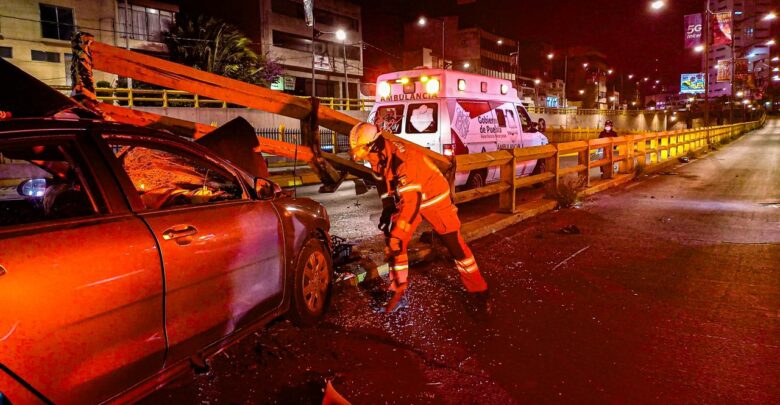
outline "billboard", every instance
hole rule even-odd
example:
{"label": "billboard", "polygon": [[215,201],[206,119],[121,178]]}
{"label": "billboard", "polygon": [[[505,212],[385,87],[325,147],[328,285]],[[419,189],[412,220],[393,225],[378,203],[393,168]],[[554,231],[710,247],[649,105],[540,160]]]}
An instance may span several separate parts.
{"label": "billboard", "polygon": [[703,73],[691,73],[689,74],[681,74],[681,87],[680,94],[703,94],[705,91],[705,77]]}
{"label": "billboard", "polygon": [[717,65],[717,82],[731,82],[731,61],[727,59],[718,60]]}
{"label": "billboard", "polygon": [[685,48],[694,48],[702,43],[702,16],[699,12],[699,14],[684,15],[685,41]]}
{"label": "billboard", "polygon": [[731,12],[723,12],[719,13],[713,13],[711,23],[712,31],[712,40],[714,46],[725,45],[730,45],[732,40],[733,25]]}

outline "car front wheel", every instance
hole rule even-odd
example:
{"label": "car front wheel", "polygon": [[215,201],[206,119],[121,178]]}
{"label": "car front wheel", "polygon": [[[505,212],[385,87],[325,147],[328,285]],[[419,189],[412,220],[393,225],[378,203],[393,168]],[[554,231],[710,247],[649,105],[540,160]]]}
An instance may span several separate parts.
{"label": "car front wheel", "polygon": [[290,315],[296,323],[306,326],[316,324],[323,316],[329,304],[333,277],[333,270],[332,261],[323,243],[317,239],[310,239],[304,246],[299,257],[294,277]]}

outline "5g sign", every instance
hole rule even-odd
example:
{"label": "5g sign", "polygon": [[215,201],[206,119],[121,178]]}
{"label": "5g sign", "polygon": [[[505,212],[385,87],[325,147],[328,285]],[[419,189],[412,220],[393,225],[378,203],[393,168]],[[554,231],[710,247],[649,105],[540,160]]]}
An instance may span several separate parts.
{"label": "5g sign", "polygon": [[702,15],[700,14],[685,15],[685,48],[694,48],[702,43],[702,30],[703,28]]}

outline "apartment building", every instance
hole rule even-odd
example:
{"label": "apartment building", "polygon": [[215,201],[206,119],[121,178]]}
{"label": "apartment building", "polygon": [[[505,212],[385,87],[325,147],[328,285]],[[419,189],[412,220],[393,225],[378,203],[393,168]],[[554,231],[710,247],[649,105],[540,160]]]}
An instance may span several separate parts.
{"label": "apartment building", "polygon": [[[733,12],[733,57],[737,59],[747,58],[749,76],[747,80],[735,80],[736,86],[734,92],[752,93],[754,98],[758,98],[771,83],[771,70],[770,63],[772,46],[767,43],[772,39],[771,22],[763,18],[772,10],[772,0],[709,0],[710,10],[714,13]],[[732,95],[731,82],[717,82],[717,62],[723,60],[732,61],[732,45],[723,46],[711,47],[707,55],[702,55],[702,72],[705,68],[705,57],[709,58],[710,69],[709,74],[709,96],[715,98]]]}
{"label": "apartment building", "polygon": [[[0,56],[23,69],[49,85],[70,85],[70,63],[72,59],[70,40],[73,33],[77,31],[91,32],[97,40],[108,44],[156,54],[165,53],[166,49],[160,34],[166,29],[178,11],[178,5],[160,1],[145,0],[48,0],[44,2],[25,0],[2,0],[0,4]],[[112,83],[116,77],[102,72],[95,72],[95,80]]]}

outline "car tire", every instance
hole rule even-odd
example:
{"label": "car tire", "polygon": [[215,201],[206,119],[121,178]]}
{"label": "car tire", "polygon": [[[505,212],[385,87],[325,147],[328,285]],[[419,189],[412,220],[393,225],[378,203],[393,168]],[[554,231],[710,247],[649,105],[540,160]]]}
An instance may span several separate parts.
{"label": "car tire", "polygon": [[314,238],[307,241],[304,245],[297,261],[291,293],[291,304],[289,316],[297,324],[303,326],[312,326],[321,320],[329,306],[333,280],[333,267],[331,257],[322,241]]}
{"label": "car tire", "polygon": [[465,189],[474,189],[484,187],[486,183],[487,171],[485,170],[476,170],[470,172],[468,179],[465,186]]}

